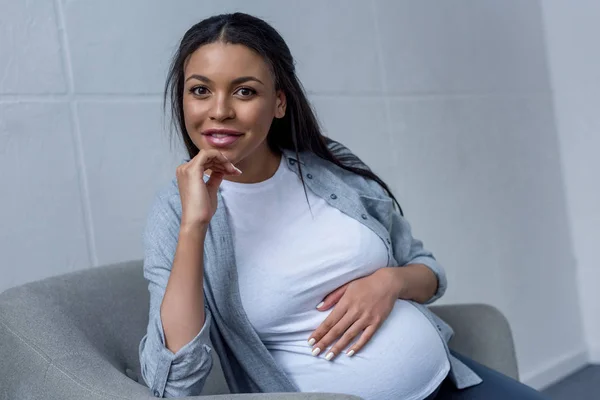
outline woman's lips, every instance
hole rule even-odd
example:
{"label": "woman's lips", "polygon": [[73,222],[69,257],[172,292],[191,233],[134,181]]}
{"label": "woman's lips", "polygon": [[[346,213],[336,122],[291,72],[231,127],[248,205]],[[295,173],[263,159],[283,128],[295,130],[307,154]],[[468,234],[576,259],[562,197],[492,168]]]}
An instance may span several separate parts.
{"label": "woman's lips", "polygon": [[226,147],[231,145],[241,138],[243,135],[242,133],[231,131],[219,131],[215,130],[213,131],[209,131],[203,132],[203,135],[209,144],[214,147]]}

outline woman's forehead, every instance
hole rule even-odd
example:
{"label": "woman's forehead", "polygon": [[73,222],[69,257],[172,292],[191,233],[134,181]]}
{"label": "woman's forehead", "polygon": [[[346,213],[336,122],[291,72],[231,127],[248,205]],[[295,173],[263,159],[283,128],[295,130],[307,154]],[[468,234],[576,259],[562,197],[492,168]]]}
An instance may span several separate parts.
{"label": "woman's forehead", "polygon": [[225,79],[234,79],[240,76],[256,76],[264,82],[271,76],[270,70],[267,64],[261,56],[252,50],[245,46],[237,44],[228,44],[217,42],[201,46],[189,58],[184,70],[186,78],[193,74],[199,74],[206,76],[212,80]]}

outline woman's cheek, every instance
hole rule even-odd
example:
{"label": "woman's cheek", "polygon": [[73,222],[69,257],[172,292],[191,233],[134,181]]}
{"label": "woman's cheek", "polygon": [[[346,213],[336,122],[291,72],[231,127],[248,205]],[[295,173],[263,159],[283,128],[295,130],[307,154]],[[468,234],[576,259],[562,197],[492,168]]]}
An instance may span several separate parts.
{"label": "woman's cheek", "polygon": [[266,136],[269,130],[273,120],[274,116],[274,107],[272,104],[265,102],[261,102],[260,105],[257,105],[256,109],[252,111],[255,129],[253,129],[257,132],[262,132]]}
{"label": "woman's cheek", "polygon": [[200,125],[204,121],[206,114],[206,106],[199,102],[189,102],[186,104],[184,104],[184,114],[186,122],[186,125],[190,125],[193,127]]}

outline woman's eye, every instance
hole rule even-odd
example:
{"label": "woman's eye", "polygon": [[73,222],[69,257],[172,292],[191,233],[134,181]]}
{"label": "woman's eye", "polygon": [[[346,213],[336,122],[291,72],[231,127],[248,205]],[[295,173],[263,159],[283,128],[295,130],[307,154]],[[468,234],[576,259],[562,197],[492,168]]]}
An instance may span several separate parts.
{"label": "woman's eye", "polygon": [[239,89],[235,92],[238,94],[242,97],[250,97],[256,94],[256,91],[253,89],[244,87]]}
{"label": "woman's eye", "polygon": [[207,94],[208,92],[207,88],[202,86],[198,86],[191,88],[190,91],[193,94],[197,96],[202,96]]}

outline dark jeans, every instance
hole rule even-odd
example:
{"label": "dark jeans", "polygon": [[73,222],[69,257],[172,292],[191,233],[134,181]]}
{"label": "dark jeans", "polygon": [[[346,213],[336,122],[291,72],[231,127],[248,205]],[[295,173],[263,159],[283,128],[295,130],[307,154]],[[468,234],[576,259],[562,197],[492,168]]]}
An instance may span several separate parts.
{"label": "dark jeans", "polygon": [[447,378],[441,385],[436,394],[434,394],[426,399],[447,400],[548,400],[548,398],[539,392],[528,386],[498,372],[488,368],[478,363],[459,354],[452,352],[453,355],[464,363],[482,378],[483,382],[481,384],[468,388],[460,390],[455,388],[453,384]]}

